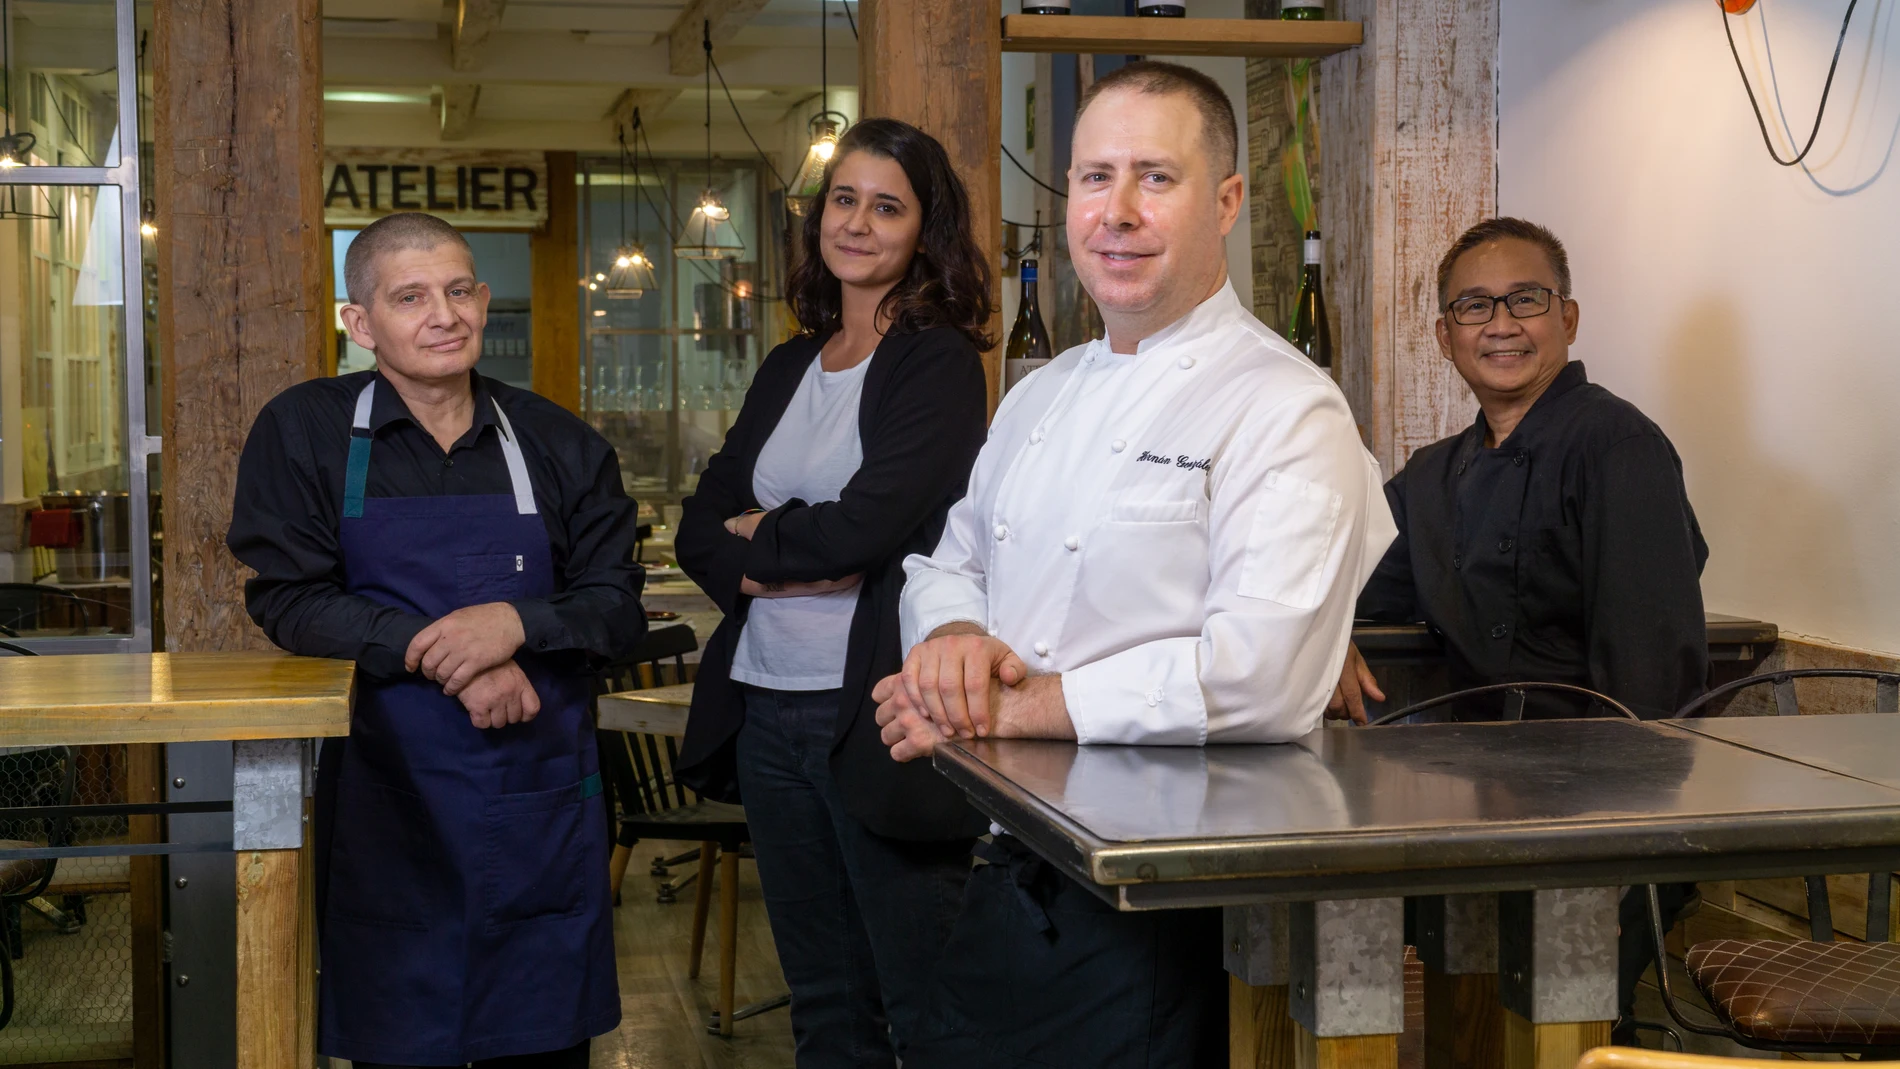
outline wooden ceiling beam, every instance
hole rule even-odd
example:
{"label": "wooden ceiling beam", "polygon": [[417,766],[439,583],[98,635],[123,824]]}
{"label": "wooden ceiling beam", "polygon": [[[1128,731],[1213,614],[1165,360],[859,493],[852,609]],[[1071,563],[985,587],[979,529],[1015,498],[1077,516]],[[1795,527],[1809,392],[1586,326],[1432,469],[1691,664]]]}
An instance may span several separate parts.
{"label": "wooden ceiling beam", "polygon": [[440,136],[443,141],[458,141],[466,137],[481,95],[481,85],[473,83],[455,83],[442,86],[440,94]]}
{"label": "wooden ceiling beam", "polygon": [[611,121],[616,130],[630,126],[635,111],[641,111],[643,122],[650,124],[682,94],[682,90],[673,88],[628,88],[619,95],[603,117]]}
{"label": "wooden ceiling beam", "polygon": [[450,53],[452,70],[469,71],[476,69],[480,62],[483,47],[494,29],[498,26],[506,6],[506,0],[457,0],[457,7],[452,28]]}
{"label": "wooden ceiling beam", "polygon": [[709,22],[712,45],[716,47],[729,41],[765,6],[768,0],[692,0],[674,23],[669,33],[669,69],[674,76],[695,76],[706,71],[703,39]]}

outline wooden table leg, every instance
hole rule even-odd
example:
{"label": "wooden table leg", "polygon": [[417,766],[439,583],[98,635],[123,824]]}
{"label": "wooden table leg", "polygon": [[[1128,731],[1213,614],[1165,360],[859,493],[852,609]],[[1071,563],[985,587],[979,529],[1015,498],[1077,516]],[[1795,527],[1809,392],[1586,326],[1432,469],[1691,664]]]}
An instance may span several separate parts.
{"label": "wooden table leg", "polygon": [[1292,904],[1289,908],[1290,1009],[1299,1029],[1293,1063],[1301,1069],[1397,1069],[1400,1032],[1403,1026],[1403,901],[1392,898]]}
{"label": "wooden table leg", "polygon": [[1396,1069],[1398,1061],[1398,1034],[1333,1037],[1315,1037],[1296,1025],[1300,1034],[1295,1063],[1297,1069]]}
{"label": "wooden table leg", "polygon": [[1498,911],[1496,894],[1461,894],[1415,898],[1418,954],[1425,967],[1426,1069],[1500,1069],[1503,1064],[1504,1012],[1498,996]]}
{"label": "wooden table leg", "polygon": [[1554,1069],[1574,1066],[1583,1051],[1609,1043],[1612,1021],[1617,1011],[1618,887],[1504,893],[1499,896],[1499,995],[1505,1009],[1503,1053],[1506,1069]]}
{"label": "wooden table leg", "polygon": [[1573,1069],[1584,1052],[1595,1047],[1610,1045],[1611,1021],[1545,1023],[1535,1024],[1513,1012],[1505,1011],[1503,1045],[1505,1063],[1510,1066],[1540,1069]]}
{"label": "wooden table leg", "polygon": [[1230,976],[1230,1069],[1292,1069],[1295,1062],[1299,1031],[1289,1013],[1289,990],[1285,984],[1253,986],[1236,976]]}
{"label": "wooden table leg", "polygon": [[734,1027],[736,968],[736,944],[739,886],[739,867],[740,855],[738,850],[721,850],[720,861],[721,953],[720,998],[720,1035],[732,1036]]}
{"label": "wooden table leg", "polygon": [[234,743],[233,842],[237,852],[237,933],[236,1016],[238,1069],[288,1069],[314,1065],[314,949],[310,923],[311,867],[304,828],[306,819],[307,747],[299,739]]}

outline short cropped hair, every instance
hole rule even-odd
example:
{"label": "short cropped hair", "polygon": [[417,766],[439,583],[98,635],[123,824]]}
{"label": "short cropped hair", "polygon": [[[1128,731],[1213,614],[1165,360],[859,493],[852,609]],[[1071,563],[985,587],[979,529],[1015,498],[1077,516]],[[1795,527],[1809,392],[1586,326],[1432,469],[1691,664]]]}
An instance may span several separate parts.
{"label": "short cropped hair", "polygon": [[368,307],[373,299],[378,282],[375,269],[376,260],[384,254],[399,250],[427,250],[451,243],[460,246],[473,259],[473,251],[465,237],[449,223],[435,216],[417,212],[401,212],[382,217],[359,232],[349,246],[345,258],[344,272],[346,291],[351,303]]}
{"label": "short cropped hair", "polygon": [[1449,305],[1448,286],[1456,261],[1463,255],[1485,245],[1504,239],[1518,239],[1538,246],[1544,253],[1556,277],[1558,295],[1568,300],[1571,295],[1572,278],[1566,250],[1560,239],[1549,229],[1539,224],[1515,217],[1495,217],[1483,221],[1471,227],[1456,240],[1440,261],[1437,271],[1438,302],[1441,312]]}
{"label": "short cropped hair", "polygon": [[1217,180],[1224,180],[1238,172],[1238,137],[1235,111],[1229,97],[1214,80],[1202,72],[1177,64],[1141,59],[1118,68],[1093,83],[1081,97],[1076,116],[1077,122],[1097,97],[1109,91],[1124,90],[1154,95],[1183,95],[1194,105],[1202,120],[1202,140],[1209,159],[1215,166]]}

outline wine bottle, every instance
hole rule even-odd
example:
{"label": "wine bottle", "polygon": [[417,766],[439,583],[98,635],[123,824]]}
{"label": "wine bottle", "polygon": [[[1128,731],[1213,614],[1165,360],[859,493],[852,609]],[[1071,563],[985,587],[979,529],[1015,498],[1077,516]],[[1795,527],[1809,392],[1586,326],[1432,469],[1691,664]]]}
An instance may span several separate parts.
{"label": "wine bottle", "polygon": [[1280,20],[1293,21],[1322,20],[1326,18],[1323,0],[1282,0],[1280,16]]}
{"label": "wine bottle", "polygon": [[1018,315],[1007,339],[1004,364],[1004,391],[1011,389],[1032,371],[1048,363],[1052,356],[1050,339],[1040,314],[1037,293],[1038,264],[1033,258],[1020,261],[1022,292]]}
{"label": "wine bottle", "polygon": [[1071,15],[1071,0],[1023,0],[1021,13],[1027,15]]}
{"label": "wine bottle", "polygon": [[1186,4],[1177,0],[1173,2],[1150,2],[1143,0],[1137,7],[1136,15],[1146,17],[1169,17],[1173,18],[1186,17]]}
{"label": "wine bottle", "polygon": [[1322,242],[1320,231],[1308,231],[1305,236],[1303,273],[1287,335],[1288,340],[1318,366],[1331,372],[1333,365],[1331,338],[1321,278]]}

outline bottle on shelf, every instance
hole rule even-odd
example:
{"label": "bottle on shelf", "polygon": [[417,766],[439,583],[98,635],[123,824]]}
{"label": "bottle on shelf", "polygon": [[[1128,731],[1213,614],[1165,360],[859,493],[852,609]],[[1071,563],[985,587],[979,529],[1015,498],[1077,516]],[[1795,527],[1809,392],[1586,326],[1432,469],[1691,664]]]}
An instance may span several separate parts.
{"label": "bottle on shelf", "polygon": [[1027,15],[1071,15],[1071,0],[1022,0],[1021,13]]}
{"label": "bottle on shelf", "polygon": [[1323,20],[1326,18],[1323,0],[1281,0],[1280,20],[1293,21]]}
{"label": "bottle on shelf", "polygon": [[1321,277],[1322,243],[1320,231],[1307,231],[1304,242],[1304,265],[1300,284],[1286,338],[1319,367],[1333,371],[1333,357],[1329,324]]}
{"label": "bottle on shelf", "polygon": [[1172,0],[1172,2],[1151,2],[1151,0],[1140,0],[1136,10],[1136,15],[1144,17],[1163,17],[1178,18],[1186,16],[1186,3],[1182,0]]}
{"label": "bottle on shelf", "polygon": [[1040,313],[1037,294],[1038,265],[1035,259],[1022,259],[1020,263],[1022,294],[1018,315],[1007,339],[1004,363],[1004,393],[1012,388],[1032,371],[1048,363],[1053,354],[1049,336]]}

